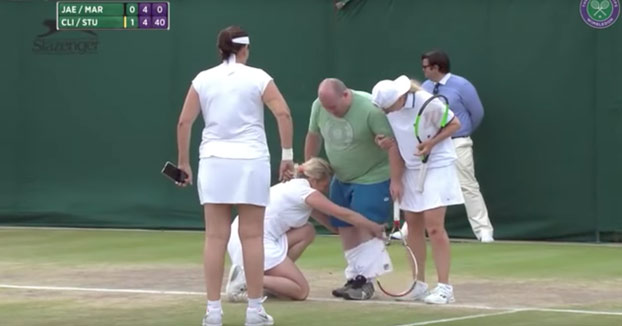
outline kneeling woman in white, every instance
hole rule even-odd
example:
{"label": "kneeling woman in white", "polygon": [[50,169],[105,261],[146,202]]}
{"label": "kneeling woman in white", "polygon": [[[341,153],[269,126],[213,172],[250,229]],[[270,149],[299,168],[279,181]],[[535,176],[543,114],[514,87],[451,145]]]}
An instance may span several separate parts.
{"label": "kneeling woman in white", "polygon": [[[295,300],[305,300],[309,293],[309,285],[302,272],[294,263],[313,240],[315,233],[314,228],[308,221],[310,216],[333,232],[337,231],[330,224],[328,216],[333,216],[354,225],[368,229],[378,237],[382,237],[384,227],[367,219],[353,211],[332,203],[323,193],[328,190],[333,170],[325,160],[318,158],[313,158],[296,168],[296,178],[289,181],[272,186],[270,190],[270,200],[266,210],[264,225],[264,289],[270,294]],[[242,269],[242,247],[236,231],[238,227],[237,217],[232,225],[232,232],[227,248],[232,264],[226,291],[230,300],[237,301],[244,299],[245,284]]]}
{"label": "kneeling woman in white", "polygon": [[[456,155],[450,136],[460,128],[460,122],[451,111],[448,112],[446,125],[437,135],[419,144],[414,134],[413,125],[420,107],[433,95],[421,89],[406,76],[401,76],[394,81],[384,80],[377,83],[374,87],[372,93],[374,103],[384,110],[393,130],[404,165],[399,167],[401,171],[395,171],[402,176],[403,193],[399,202],[408,226],[407,241],[415,253],[419,269],[419,286],[414,289],[414,299],[422,299],[428,303],[444,304],[454,301],[452,287],[449,283],[450,255],[450,242],[444,226],[446,206],[462,204],[463,200],[458,178],[455,171],[454,163]],[[429,237],[438,277],[438,286],[428,295],[425,280],[426,243],[425,236],[426,230]],[[427,174],[422,193],[416,190],[421,164],[421,157],[429,153]],[[441,111],[431,115],[440,118],[433,123],[440,126],[445,106],[440,100],[434,99],[425,110],[436,110]],[[377,140],[384,149],[389,139]]]}

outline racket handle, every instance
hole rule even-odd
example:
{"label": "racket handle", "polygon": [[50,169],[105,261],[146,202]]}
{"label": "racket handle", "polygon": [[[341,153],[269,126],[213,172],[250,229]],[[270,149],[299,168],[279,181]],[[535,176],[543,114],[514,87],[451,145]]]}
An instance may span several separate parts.
{"label": "racket handle", "polygon": [[396,223],[398,227],[399,226],[400,218],[400,210],[398,201],[394,201],[393,206],[393,216],[394,226]]}
{"label": "racket handle", "polygon": [[424,191],[425,177],[426,179],[428,164],[426,163],[422,163],[419,170],[419,175],[417,181],[415,185],[415,190],[419,192],[423,192]]}

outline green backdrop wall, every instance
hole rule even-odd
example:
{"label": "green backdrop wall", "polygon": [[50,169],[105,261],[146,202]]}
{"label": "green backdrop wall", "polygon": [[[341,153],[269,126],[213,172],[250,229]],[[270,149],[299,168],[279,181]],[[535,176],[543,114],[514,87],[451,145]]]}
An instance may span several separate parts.
{"label": "green backdrop wall", "polygon": [[[477,87],[486,111],[484,123],[474,136],[477,173],[498,238],[620,241],[622,214],[617,201],[621,193],[617,185],[622,184],[622,91],[622,22],[602,31],[587,26],[579,17],[579,0],[516,1],[450,0],[433,1],[385,0],[352,0],[341,10],[334,9],[332,0],[211,0],[172,0],[170,31],[54,31],[55,1],[0,1],[0,71],[0,142],[0,225],[174,228],[201,228],[203,224],[195,188],[178,189],[158,173],[166,160],[176,160],[175,130],[177,118],[191,79],[200,71],[218,63],[215,41],[217,30],[238,23],[252,34],[251,64],[267,70],[275,79],[293,111],[297,157],[301,158],[310,107],[321,79],[331,76],[343,79],[350,87],[369,91],[376,81],[405,74],[422,79],[419,56],[425,51],[441,47],[452,56],[452,72],[469,78]],[[462,207],[452,207],[447,216],[448,229],[453,237],[473,237]],[[266,124],[271,152],[279,153],[278,135],[273,118],[267,113]],[[198,120],[193,131],[192,155],[196,156],[202,121]]]}

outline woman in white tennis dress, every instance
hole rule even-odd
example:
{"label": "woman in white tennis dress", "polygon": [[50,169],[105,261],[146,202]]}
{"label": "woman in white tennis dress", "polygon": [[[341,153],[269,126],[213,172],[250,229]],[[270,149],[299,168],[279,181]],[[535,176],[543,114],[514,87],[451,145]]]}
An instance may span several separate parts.
{"label": "woman in white tennis dress", "polygon": [[[378,237],[382,237],[384,226],[373,222],[353,211],[332,203],[323,193],[328,190],[333,170],[325,160],[318,158],[313,158],[296,168],[296,178],[284,183],[278,184],[270,188],[270,202],[267,208],[264,223],[264,249],[265,253],[264,268],[264,287],[268,292],[277,296],[297,300],[305,300],[309,293],[309,284],[300,270],[294,263],[313,239],[315,234],[314,228],[308,221],[310,216],[335,233],[335,228],[331,226],[328,216],[333,216],[354,225],[368,229]],[[239,239],[233,232],[227,247],[232,263],[226,293],[231,301],[242,301],[245,296],[245,285],[242,264],[242,247]],[[237,230],[239,218],[232,223],[232,230]]]}
{"label": "woman in white tennis dress", "polygon": [[[415,253],[419,269],[419,281],[413,293],[414,299],[423,300],[428,303],[443,304],[454,301],[453,288],[449,283],[450,251],[449,239],[444,226],[446,206],[462,204],[464,202],[454,164],[456,154],[450,136],[460,128],[460,123],[451,111],[447,112],[447,124],[438,134],[419,144],[414,133],[414,123],[420,108],[433,95],[421,89],[406,76],[401,76],[394,80],[384,80],[377,83],[372,90],[372,97],[375,104],[385,112],[393,130],[404,165],[401,167],[403,193],[399,201],[400,208],[404,211],[408,229],[407,241]],[[428,294],[425,282],[425,272],[426,249],[425,235],[426,231],[429,237],[438,277],[438,285]],[[426,109],[433,117],[432,125],[439,126],[445,110],[445,104],[440,100],[434,98]],[[427,175],[423,184],[423,192],[418,191],[415,186],[418,182],[421,156],[429,154]],[[389,139],[378,139],[379,144],[385,148]]]}
{"label": "woman in white tennis dress", "polygon": [[200,201],[204,208],[206,235],[204,255],[205,280],[207,291],[207,307],[202,326],[222,326],[222,310],[220,294],[224,269],[224,255],[230,233],[230,218],[233,206],[237,206],[240,217],[239,233],[244,249],[244,263],[248,287],[248,307],[246,311],[246,325],[271,325],[275,322],[265,311],[261,304],[263,285],[263,223],[265,208],[268,202],[270,183],[270,160],[264,127],[264,103],[272,112],[277,120],[283,151],[279,177],[288,179],[293,171],[292,139],[293,129],[289,109],[272,78],[263,70],[247,66],[250,40],[247,33],[236,25],[220,31],[218,38],[218,48],[223,63],[199,73],[193,81],[186,98],[179,120],[177,131],[179,168],[188,173],[188,178],[180,185],[184,186],[192,183],[192,173],[189,160],[190,133],[195,120],[201,112],[205,123],[199,151],[200,157],[197,185]]}

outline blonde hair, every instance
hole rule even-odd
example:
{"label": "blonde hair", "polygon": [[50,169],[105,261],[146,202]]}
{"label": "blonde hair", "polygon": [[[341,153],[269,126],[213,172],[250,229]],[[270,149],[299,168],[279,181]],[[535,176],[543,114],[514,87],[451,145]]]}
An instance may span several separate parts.
{"label": "blonde hair", "polygon": [[422,90],[420,82],[414,79],[411,79],[411,87],[409,91],[410,92],[416,92]]}
{"label": "blonde hair", "polygon": [[333,170],[329,163],[325,160],[320,158],[314,157],[301,164],[295,164],[295,178],[305,178],[317,180],[322,180],[325,178],[329,178],[333,175]]}

